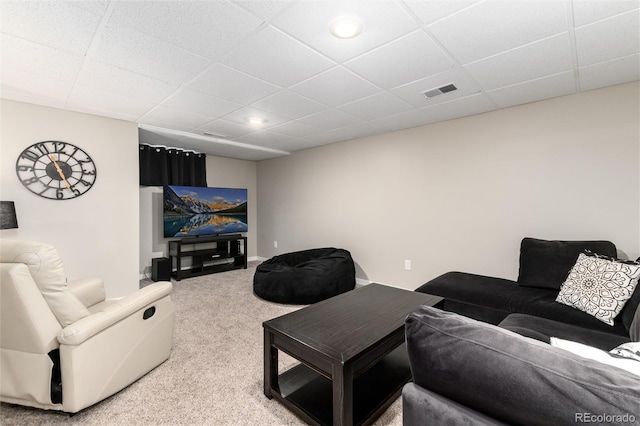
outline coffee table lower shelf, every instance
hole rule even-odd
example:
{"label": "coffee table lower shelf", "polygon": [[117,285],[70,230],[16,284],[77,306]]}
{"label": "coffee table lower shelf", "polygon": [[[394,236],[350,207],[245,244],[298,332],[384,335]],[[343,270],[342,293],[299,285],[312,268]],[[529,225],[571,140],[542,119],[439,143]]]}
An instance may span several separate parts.
{"label": "coffee table lower shelf", "polygon": [[[405,344],[402,344],[370,368],[354,379],[353,392],[353,425],[368,425],[374,421],[401,395],[403,385],[411,380],[411,373]],[[302,363],[278,375],[278,385],[280,392],[272,387],[272,395],[309,423],[323,425],[333,425],[332,384],[330,380]]]}

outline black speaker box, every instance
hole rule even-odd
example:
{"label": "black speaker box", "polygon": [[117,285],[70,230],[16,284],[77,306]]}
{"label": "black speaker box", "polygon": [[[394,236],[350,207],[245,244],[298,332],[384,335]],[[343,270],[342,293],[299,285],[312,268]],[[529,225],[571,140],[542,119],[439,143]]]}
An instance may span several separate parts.
{"label": "black speaker box", "polygon": [[170,259],[165,257],[160,258],[152,258],[152,280],[157,282],[158,281],[169,281],[171,277],[171,268]]}

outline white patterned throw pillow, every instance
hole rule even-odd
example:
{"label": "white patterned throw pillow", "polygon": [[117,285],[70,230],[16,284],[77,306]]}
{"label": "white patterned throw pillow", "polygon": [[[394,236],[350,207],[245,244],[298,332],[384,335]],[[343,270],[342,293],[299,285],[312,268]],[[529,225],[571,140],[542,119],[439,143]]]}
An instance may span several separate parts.
{"label": "white patterned throw pillow", "polygon": [[632,295],[640,277],[640,264],[632,261],[622,261],[598,255],[587,251],[581,253],[566,280],[562,285],[556,301],[583,311],[610,325],[614,325],[614,319],[620,312],[627,301]]}

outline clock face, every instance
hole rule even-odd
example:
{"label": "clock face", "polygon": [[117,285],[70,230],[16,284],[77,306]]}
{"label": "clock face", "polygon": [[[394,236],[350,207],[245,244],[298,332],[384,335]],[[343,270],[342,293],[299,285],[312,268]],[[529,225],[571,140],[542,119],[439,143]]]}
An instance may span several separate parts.
{"label": "clock face", "polygon": [[58,141],[42,141],[34,144],[26,148],[18,157],[16,164],[16,172],[21,183],[33,193],[46,198],[58,200],[63,200],[75,198],[87,192],[94,185],[96,178],[96,167],[90,156],[80,148],[70,143]]}

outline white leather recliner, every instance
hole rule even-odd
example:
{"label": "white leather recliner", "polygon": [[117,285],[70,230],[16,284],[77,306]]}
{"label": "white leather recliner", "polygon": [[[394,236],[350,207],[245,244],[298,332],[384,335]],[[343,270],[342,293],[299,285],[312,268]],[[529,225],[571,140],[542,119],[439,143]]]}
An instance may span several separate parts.
{"label": "white leather recliner", "polygon": [[102,280],[93,278],[67,283],[61,258],[53,246],[37,242],[1,240],[0,248],[0,400],[9,403],[74,413],[116,393],[135,381],[169,358],[172,346],[174,310],[170,295],[172,288],[171,282],[156,282],[121,299],[105,300],[105,292]]}

